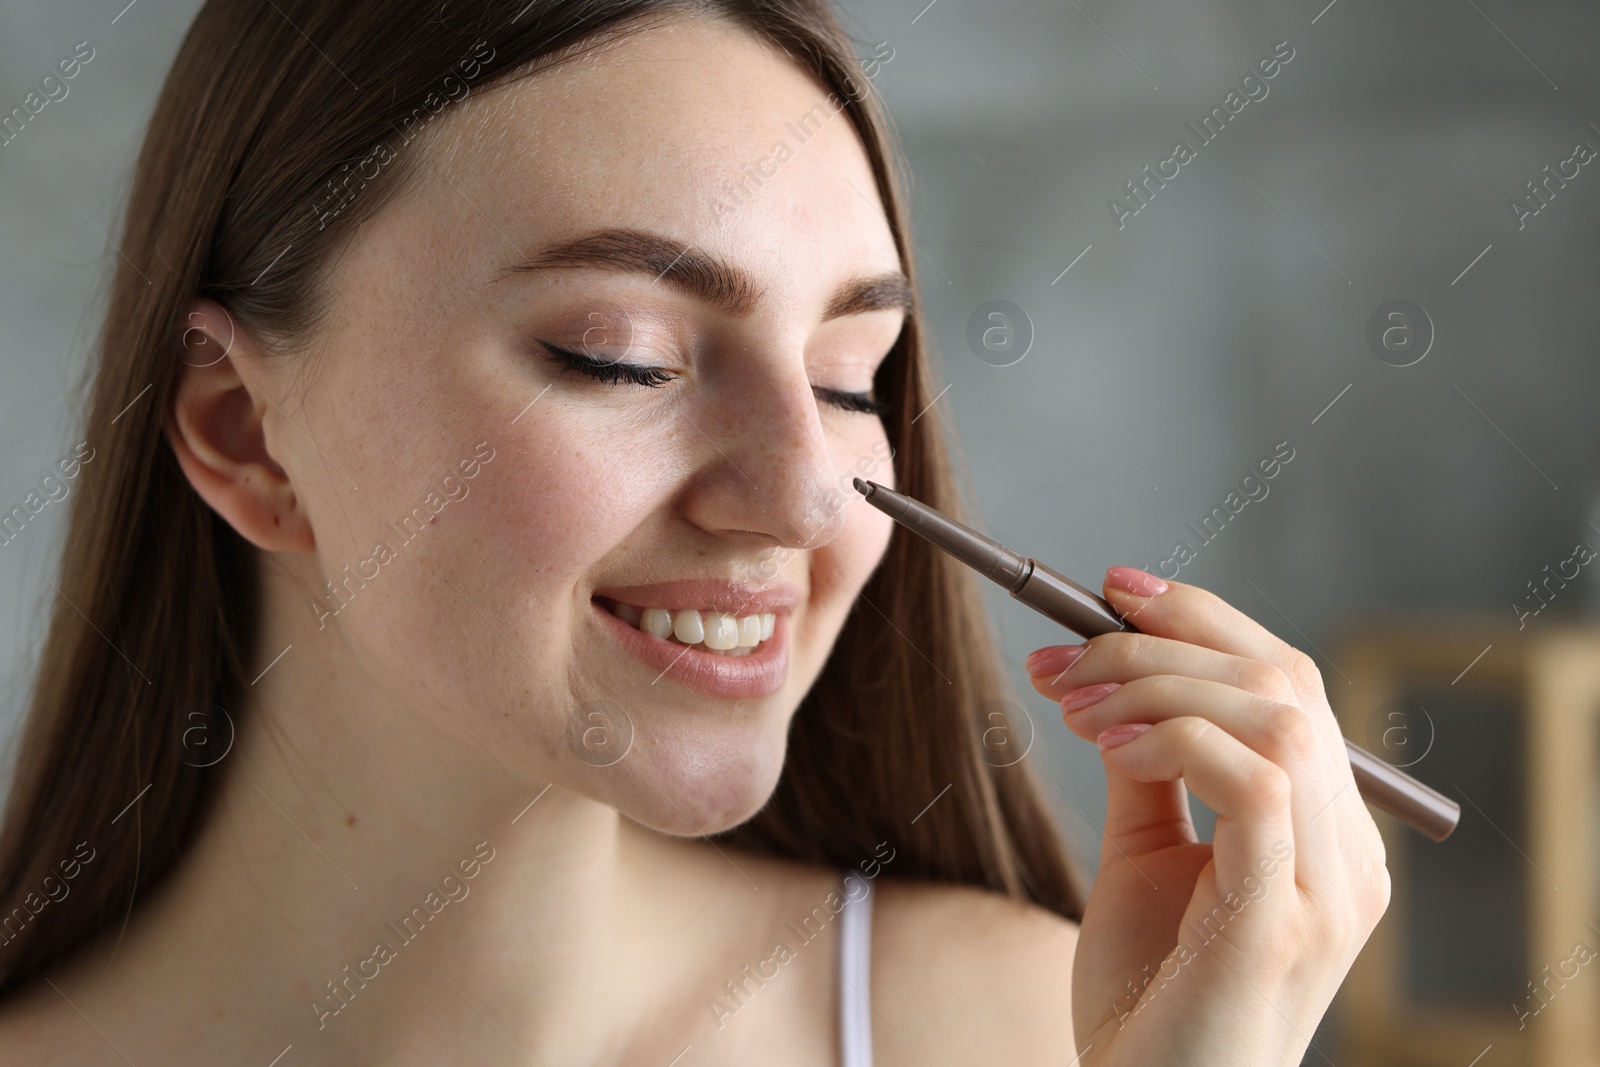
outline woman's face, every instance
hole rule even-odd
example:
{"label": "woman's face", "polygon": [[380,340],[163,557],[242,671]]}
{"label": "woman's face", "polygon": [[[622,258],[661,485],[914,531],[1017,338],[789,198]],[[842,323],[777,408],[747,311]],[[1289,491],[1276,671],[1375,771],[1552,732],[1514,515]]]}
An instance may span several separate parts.
{"label": "woman's face", "polygon": [[420,153],[417,181],[364,225],[330,274],[330,312],[269,444],[289,475],[316,537],[315,555],[288,561],[310,604],[292,604],[348,685],[383,693],[403,712],[479,743],[508,767],[600,799],[669,833],[711,832],[743,821],[765,801],[780,774],[789,722],[889,541],[889,522],[849,489],[853,475],[893,484],[883,424],[862,404],[905,319],[900,263],[865,154],[837,98],[752,36],[698,19],[657,26],[553,70],[453,103],[401,154]]}

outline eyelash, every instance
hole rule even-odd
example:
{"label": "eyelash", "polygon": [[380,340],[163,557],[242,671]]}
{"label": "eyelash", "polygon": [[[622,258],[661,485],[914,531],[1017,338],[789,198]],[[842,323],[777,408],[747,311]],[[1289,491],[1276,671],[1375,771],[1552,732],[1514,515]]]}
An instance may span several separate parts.
{"label": "eyelash", "polygon": [[[572,370],[611,385],[625,382],[650,388],[660,388],[675,379],[675,375],[663,369],[620,362],[606,362],[541,341],[541,343],[562,365],[562,373]],[[872,398],[869,393],[856,393],[814,386],[813,391],[817,398],[844,410],[881,416],[887,414],[887,405]]]}
{"label": "eyelash", "polygon": [[813,392],[818,398],[848,411],[870,414],[881,417],[888,413],[888,406],[880,401],[873,399],[869,393],[853,393],[813,386]]}
{"label": "eyelash", "polygon": [[603,361],[541,342],[547,350],[563,364],[562,371],[574,370],[600,381],[613,385],[625,381],[631,384],[658,389],[676,378],[673,374],[660,368],[641,366],[618,361]]}

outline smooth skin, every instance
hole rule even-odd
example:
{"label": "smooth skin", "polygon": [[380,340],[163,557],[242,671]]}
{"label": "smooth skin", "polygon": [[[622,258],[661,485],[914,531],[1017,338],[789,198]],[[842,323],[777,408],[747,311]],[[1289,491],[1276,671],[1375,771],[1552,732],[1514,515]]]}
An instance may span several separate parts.
{"label": "smooth skin", "polygon": [[[420,180],[365,223],[332,265],[326,317],[310,339],[253,337],[216,304],[196,300],[182,343],[190,355],[167,435],[190,484],[264,557],[264,630],[222,792],[198,840],[166,883],[88,951],[0,1006],[0,1064],[322,1064],[813,1065],[837,1062],[836,934],[806,945],[732,1017],[716,1018],[707,1003],[837,886],[838,871],[734,852],[697,839],[753,815],[778,781],[789,723],[889,541],[890,520],[854,499],[819,536],[796,541],[830,487],[885,440],[878,418],[829,403],[813,390],[865,391],[903,325],[903,311],[883,308],[824,321],[829,298],[847,281],[900,266],[864,152],[844,118],[829,120],[751,199],[715,210],[722,189],[825,95],[797,66],[735,28],[701,18],[664,23],[565,66],[457,103],[415,144]],[[1376,831],[1353,788],[1311,819],[1349,776],[1320,685],[1297,652],[1205,592],[1177,585],[1143,609],[1152,637],[1124,647],[1105,640],[1063,679],[1038,681],[1054,699],[1083,679],[1125,683],[1086,717],[1095,732],[1121,715],[1161,725],[1105,758],[1112,783],[1108,849],[1082,931],[1056,916],[982,891],[898,881],[892,859],[877,878],[871,994],[877,1064],[1070,1064],[1164,1065],[1291,1065],[1388,896]],[[709,699],[647,669],[597,624],[590,596],[600,586],[697,578],[746,579],[772,560],[796,591],[788,678],[771,697]],[[1174,945],[1180,915],[1211,900],[1211,845],[1195,843],[1179,777],[1221,813],[1215,851],[1222,884],[1281,837],[1295,852],[1264,897],[1122,1031],[1108,1006]],[[659,232],[747,273],[760,300],[734,315],[651,277],[590,268],[507,274],[507,265],[603,225]],[[482,441],[493,451],[468,485],[331,620],[314,605]],[[460,864],[488,850],[494,858],[334,1016],[320,1019],[312,1004]],[[660,389],[562,374],[537,341],[666,369],[675,379]],[[599,700],[626,708],[636,734],[626,757],[600,768],[571,739]]]}

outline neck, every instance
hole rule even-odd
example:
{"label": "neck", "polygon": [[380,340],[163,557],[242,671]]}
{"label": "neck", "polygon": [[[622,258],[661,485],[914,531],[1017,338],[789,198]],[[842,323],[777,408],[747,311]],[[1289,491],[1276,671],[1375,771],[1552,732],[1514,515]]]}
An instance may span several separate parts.
{"label": "neck", "polygon": [[[254,687],[249,705],[231,712],[239,736],[219,770],[224,782],[197,839],[166,883],[95,954],[125,977],[95,1008],[169,1018],[178,1030],[194,1029],[195,1047],[226,1038],[236,1055],[241,1039],[260,1035],[264,1064],[292,1041],[297,1063],[410,1058],[429,1048],[461,1050],[460,1033],[486,1034],[488,1042],[580,1062],[643,1026],[660,994],[643,980],[694,953],[681,923],[662,923],[660,914],[695,908],[686,873],[709,848],[643,830],[606,805],[513,772],[494,759],[493,746],[426,721],[375,681],[339,668],[332,640],[297,646]],[[250,1005],[250,1017],[205,1025],[242,1005]]]}

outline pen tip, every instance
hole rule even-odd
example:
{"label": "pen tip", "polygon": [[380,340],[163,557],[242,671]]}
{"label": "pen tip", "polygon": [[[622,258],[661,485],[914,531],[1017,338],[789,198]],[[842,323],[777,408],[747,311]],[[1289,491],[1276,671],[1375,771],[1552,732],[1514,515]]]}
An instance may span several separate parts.
{"label": "pen tip", "polygon": [[871,497],[874,487],[871,483],[865,481],[859,478],[853,478],[853,486],[864,496]]}

